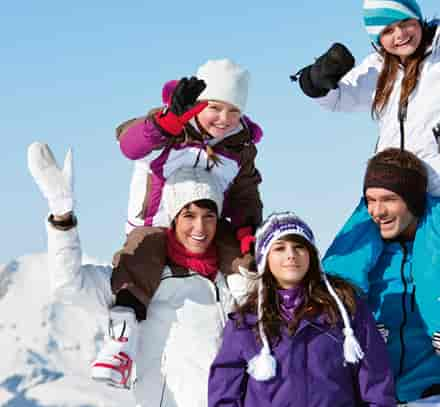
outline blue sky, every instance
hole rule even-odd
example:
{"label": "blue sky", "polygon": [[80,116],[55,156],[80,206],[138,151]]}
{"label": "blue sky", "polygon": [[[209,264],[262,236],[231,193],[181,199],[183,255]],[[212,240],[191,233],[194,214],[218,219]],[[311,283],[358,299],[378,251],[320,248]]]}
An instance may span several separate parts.
{"label": "blue sky", "polygon": [[[61,163],[68,146],[74,149],[77,210],[84,252],[106,262],[125,240],[123,230],[132,165],[119,151],[113,130],[123,120],[142,114],[159,104],[162,84],[169,79],[192,75],[205,60],[228,57],[248,68],[252,76],[247,112],[264,129],[264,139],[259,145],[258,166],[264,178],[262,193],[266,215],[275,210],[294,210],[311,224],[317,236],[321,250],[325,249],[360,197],[363,170],[376,142],[377,130],[368,113],[336,114],[323,111],[314,101],[307,98],[289,80],[289,75],[312,61],[336,41],[345,43],[359,61],[372,50],[362,23],[362,1],[301,1],[251,2],[246,0],[213,2],[90,1],[80,0],[74,2],[6,2],[2,7],[0,22],[1,73],[0,78],[0,118],[3,148],[0,162],[2,243],[0,247],[0,265],[24,254],[46,250],[46,240],[43,220],[47,213],[47,206],[27,170],[26,147],[35,140],[48,143]],[[438,15],[438,1],[428,0],[419,2],[426,17]]]}

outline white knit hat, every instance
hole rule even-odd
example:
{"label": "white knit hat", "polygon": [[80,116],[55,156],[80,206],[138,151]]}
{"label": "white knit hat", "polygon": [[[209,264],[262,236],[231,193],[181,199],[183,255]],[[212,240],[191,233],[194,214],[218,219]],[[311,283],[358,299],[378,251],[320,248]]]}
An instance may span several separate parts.
{"label": "white knit hat", "polygon": [[209,60],[203,65],[199,67],[196,74],[197,78],[204,80],[207,86],[197,99],[199,100],[215,100],[229,103],[239,108],[242,113],[245,110],[247,98],[250,75],[247,70],[228,59],[222,59],[220,60]]}
{"label": "white knit hat", "polygon": [[[301,236],[312,245],[318,254],[313,233],[309,226],[300,218],[291,212],[283,212],[271,214],[256,231],[255,257],[256,257],[258,285],[258,321],[262,320],[263,282],[262,276],[266,268],[268,254],[273,243],[284,236],[291,235]],[[345,361],[349,363],[357,363],[364,355],[351,327],[350,320],[347,310],[328,280],[325,273],[322,271],[322,278],[330,294],[335,301],[341,315],[344,326],[343,333],[345,337],[343,348]],[[260,336],[263,346],[262,351],[248,362],[248,373],[257,380],[268,380],[276,375],[276,361],[270,352],[270,347],[261,322],[258,325]]]}
{"label": "white knit hat", "polygon": [[164,207],[166,213],[168,217],[169,225],[173,221],[182,208],[194,201],[205,199],[211,200],[216,203],[218,215],[220,217],[222,210],[224,196],[218,180],[213,174],[204,168],[196,167],[183,167],[172,173],[166,180],[163,191]]}

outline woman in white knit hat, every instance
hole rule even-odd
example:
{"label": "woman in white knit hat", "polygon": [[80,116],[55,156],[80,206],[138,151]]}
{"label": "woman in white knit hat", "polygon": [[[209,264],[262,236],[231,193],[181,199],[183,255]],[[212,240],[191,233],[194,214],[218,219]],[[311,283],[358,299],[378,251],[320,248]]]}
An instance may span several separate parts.
{"label": "woman in white knit hat", "polygon": [[[168,227],[170,223],[165,204],[164,187],[166,180],[184,167],[202,168],[216,176],[225,199],[222,211],[217,214],[223,219],[229,218],[231,223],[222,222],[222,232],[218,238],[219,255],[223,272],[231,273],[232,258],[240,258],[244,262],[250,261],[250,249],[255,228],[262,220],[262,204],[258,188],[262,178],[255,167],[256,147],[262,136],[261,128],[244,115],[246,107],[249,81],[249,72],[241,66],[228,59],[208,61],[197,69],[196,76],[168,82],[163,89],[163,107],[153,110],[145,117],[129,121],[118,127],[118,137],[121,150],[128,159],[136,160],[130,190],[128,221],[126,225],[127,233],[140,226],[153,227],[147,230],[137,231],[127,239],[144,250],[138,250],[143,265],[149,253],[148,272],[137,273],[139,278],[132,278],[133,269],[138,269],[137,253],[128,265],[120,263],[121,253],[117,254],[114,261],[113,289],[116,295],[116,305],[137,309],[137,320],[145,319],[145,309],[151,298],[149,287],[158,281],[166,256],[164,248],[166,236],[156,227]],[[99,357],[92,366],[92,377],[102,380],[102,368],[97,376],[95,365],[104,366]],[[108,382],[114,385],[110,369]],[[105,345],[112,349],[112,342]],[[118,365],[118,359],[114,359],[114,365]]]}
{"label": "woman in white knit hat", "polygon": [[[218,219],[223,207],[223,192],[215,176],[203,169],[197,168],[183,168],[169,177],[164,187],[165,209],[171,225],[167,232],[166,250],[168,259],[155,286],[149,287],[151,298],[146,319],[137,325],[134,310],[122,307],[114,307],[114,297],[112,289],[112,266],[81,265],[81,249],[75,217],[73,213],[72,156],[68,153],[63,171],[59,169],[48,146],[36,142],[28,148],[28,161],[30,170],[41,191],[48,201],[51,214],[47,222],[49,268],[52,278],[52,290],[59,301],[84,307],[91,312],[108,314],[111,307],[111,328],[109,333],[112,349],[107,348],[101,358],[102,366],[94,365],[98,377],[100,367],[106,381],[111,370],[114,384],[128,386],[134,359],[136,362],[137,381],[134,390],[138,407],[166,406],[171,407],[207,407],[207,384],[209,369],[219,346],[226,316],[234,302],[234,281],[228,280],[219,271],[215,239]],[[146,264],[138,264],[145,271]],[[132,247],[135,252],[143,247]]]}
{"label": "woman in white knit hat", "polygon": [[313,64],[306,67],[299,74],[299,82],[304,93],[313,98],[323,107],[332,111],[369,111],[378,124],[379,134],[376,149],[379,152],[391,147],[405,149],[417,155],[426,165],[428,172],[428,192],[436,196],[440,195],[440,159],[439,148],[440,126],[440,32],[438,20],[426,21],[416,0],[364,0],[363,7],[364,23],[375,51],[364,59],[359,65],[353,68],[354,59],[350,52],[341,44],[335,44]]}
{"label": "woman in white knit hat", "polygon": [[331,407],[346,406],[395,406],[393,377],[389,365],[385,345],[366,306],[356,295],[352,286],[342,280],[327,276],[322,270],[312,231],[306,223],[294,214],[289,212],[271,214],[256,233],[257,288],[237,311],[230,316],[225,328],[222,346],[211,368],[208,393],[209,407],[232,406],[254,407],[309,406]]}

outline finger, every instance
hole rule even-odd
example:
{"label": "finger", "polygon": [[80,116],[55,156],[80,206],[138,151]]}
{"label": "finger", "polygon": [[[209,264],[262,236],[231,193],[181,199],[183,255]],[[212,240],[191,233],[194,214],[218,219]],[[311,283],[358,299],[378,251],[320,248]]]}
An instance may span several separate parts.
{"label": "finger", "polygon": [[45,144],[38,142],[33,142],[28,148],[28,166],[31,173],[33,175],[39,174],[49,167],[56,166],[54,167],[58,168],[56,161],[52,152],[49,146]]}
{"label": "finger", "polygon": [[73,190],[73,155],[72,150],[70,147],[66,154],[65,158],[62,172],[65,180],[66,182],[69,186],[71,191]]}

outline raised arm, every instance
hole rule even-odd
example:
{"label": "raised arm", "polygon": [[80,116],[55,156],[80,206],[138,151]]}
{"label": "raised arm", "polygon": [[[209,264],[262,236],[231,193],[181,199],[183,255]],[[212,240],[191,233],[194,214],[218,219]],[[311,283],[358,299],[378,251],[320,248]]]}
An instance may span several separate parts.
{"label": "raised arm", "polygon": [[350,52],[344,45],[337,43],[331,46],[329,50],[322,55],[312,64],[302,69],[299,73],[292,77],[293,81],[299,78],[299,83],[302,90],[307,96],[315,99],[320,105],[329,110],[334,111],[356,111],[369,110],[371,107],[376,84],[381,65],[379,54],[373,54],[368,57],[358,66],[354,67],[355,60]]}
{"label": "raised arm", "polygon": [[47,221],[48,243],[48,259],[52,293],[59,300],[64,303],[77,305],[106,313],[112,302],[112,295],[110,283],[111,267],[89,265],[81,266],[82,253],[76,225],[77,221],[73,213],[73,165],[72,154],[70,149],[66,156],[63,169],[59,168],[51,151],[47,145],[39,143],[34,143],[29,146],[28,153],[28,165],[31,173],[45,198],[47,199],[50,211],[50,215]]}

